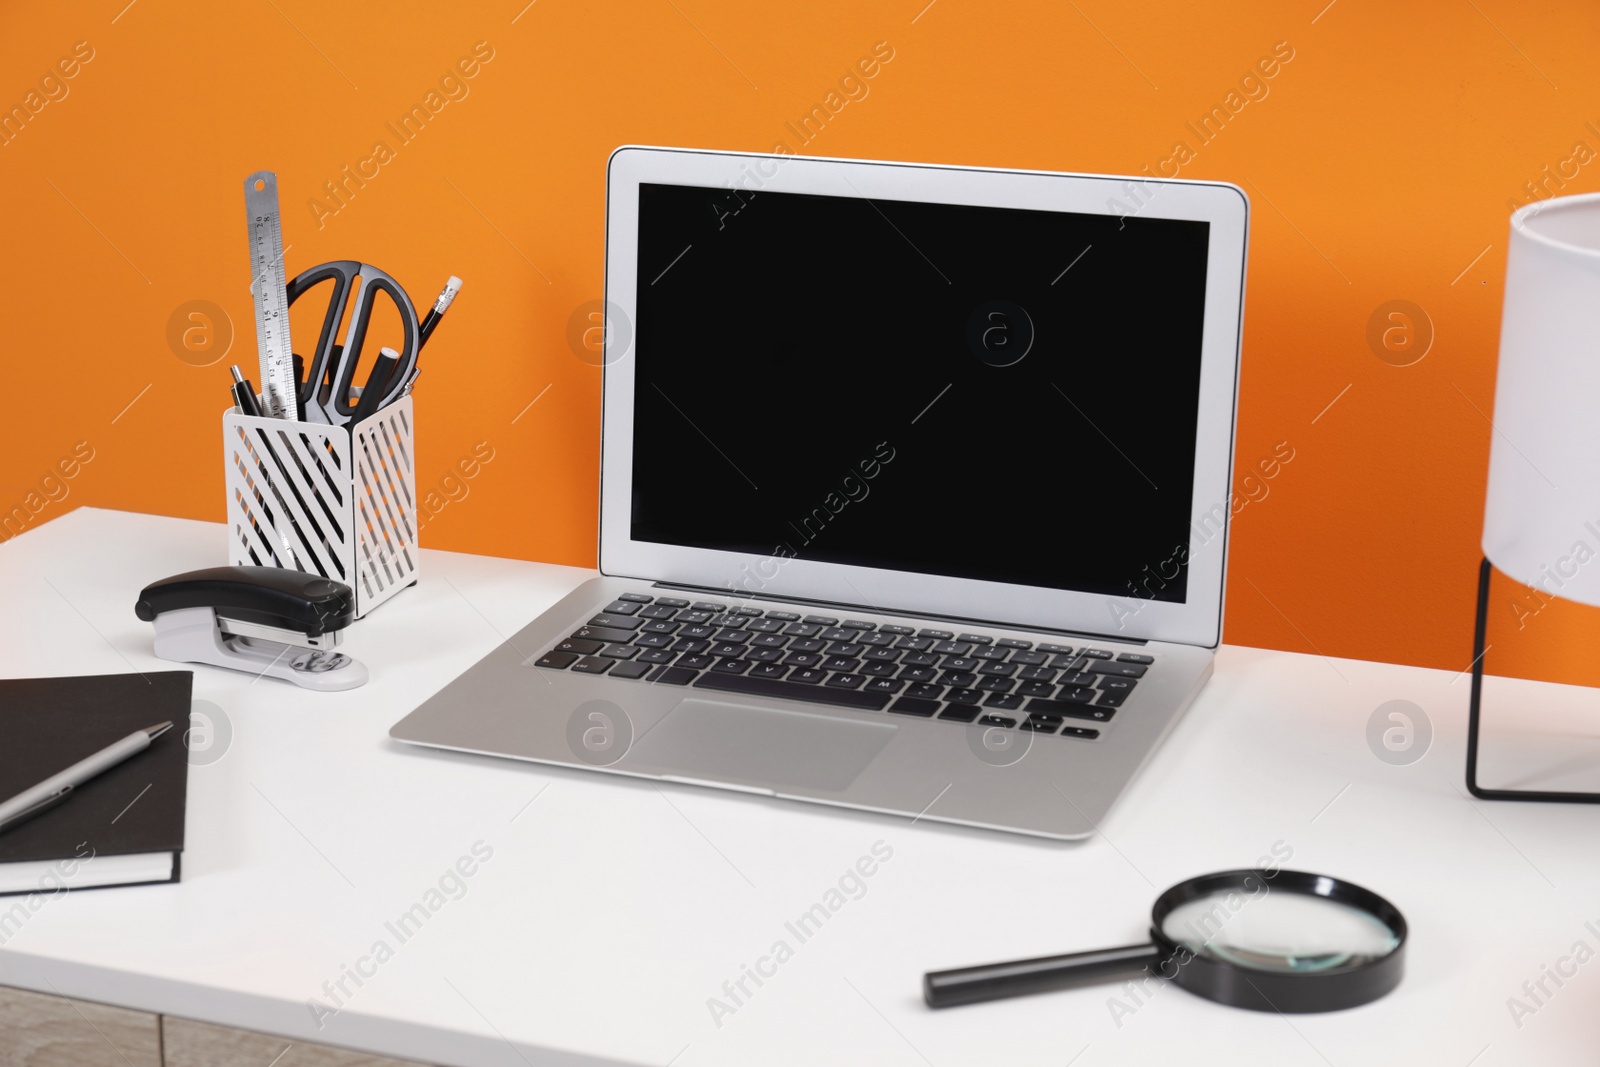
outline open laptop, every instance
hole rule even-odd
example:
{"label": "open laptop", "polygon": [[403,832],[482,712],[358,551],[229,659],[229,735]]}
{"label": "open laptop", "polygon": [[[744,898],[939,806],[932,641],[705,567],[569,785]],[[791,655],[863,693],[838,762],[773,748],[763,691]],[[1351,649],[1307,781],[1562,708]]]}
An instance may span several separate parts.
{"label": "open laptop", "polygon": [[406,742],[1057,838],[1087,837],[1208,679],[1221,627],[1248,212],[1242,190],[1222,184],[625,146],[609,160],[599,576],[575,590],[392,728]]}

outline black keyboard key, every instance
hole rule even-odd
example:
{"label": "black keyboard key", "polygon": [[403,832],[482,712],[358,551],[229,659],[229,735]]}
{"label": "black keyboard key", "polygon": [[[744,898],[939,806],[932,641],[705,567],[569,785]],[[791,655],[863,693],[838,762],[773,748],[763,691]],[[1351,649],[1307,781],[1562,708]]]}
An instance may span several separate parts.
{"label": "black keyboard key", "polygon": [[661,648],[669,646],[675,639],[670,635],[661,633],[646,633],[639,636],[634,643],[637,647],[654,648]]}
{"label": "black keyboard key", "polygon": [[984,706],[1001,710],[1015,710],[1021,707],[1024,698],[1016,694],[991,693],[984,701]]}
{"label": "black keyboard key", "polygon": [[905,690],[908,696],[920,699],[937,700],[943,693],[945,687],[929,684],[912,684]]}
{"label": "black keyboard key", "polygon": [[859,689],[868,680],[862,675],[847,672],[833,673],[824,684],[828,687],[843,689]]}
{"label": "black keyboard key", "polygon": [[971,651],[972,645],[968,643],[961,643],[947,640],[938,642],[930,650],[941,655],[965,656]]}
{"label": "black keyboard key", "polygon": [[1012,653],[1009,662],[1024,666],[1036,666],[1046,663],[1049,657],[1045,653],[1033,651],[1017,651]]}
{"label": "black keyboard key", "polygon": [[860,657],[865,649],[861,644],[841,642],[831,642],[827,650],[828,654],[837,656]]}
{"label": "black keyboard key", "polygon": [[792,666],[803,667],[818,667],[822,660],[822,656],[816,653],[788,652],[785,657],[783,662]]}
{"label": "black keyboard key", "polygon": [[538,659],[534,665],[541,668],[565,669],[580,658],[578,654],[558,651],[551,651]]}
{"label": "black keyboard key", "polygon": [[566,653],[574,653],[578,655],[592,655],[598,653],[604,647],[604,643],[599,641],[570,638],[561,642],[555,647],[555,651]]}
{"label": "black keyboard key", "polygon": [[1112,658],[1112,653],[1108,650],[1084,648],[1080,653],[1082,656],[1094,659],[1108,659]]}
{"label": "black keyboard key", "polygon": [[620,594],[619,600],[643,605],[651,603],[653,599],[651,596],[642,594],[629,592]]}
{"label": "black keyboard key", "polygon": [[1031,682],[1054,682],[1057,673],[1053,668],[1034,666],[1022,668],[1016,676],[1019,680]]}
{"label": "black keyboard key", "polygon": [[571,668],[574,672],[588,674],[603,674],[614,664],[614,660],[593,656],[586,656],[573,664]]}
{"label": "black keyboard key", "polygon": [[821,632],[822,626],[804,623],[792,623],[783,630],[785,634],[796,637],[811,638]]}
{"label": "black keyboard key", "polygon": [[939,717],[940,719],[966,723],[970,723],[977,717],[980,709],[974,705],[964,704],[949,704]]}
{"label": "black keyboard key", "polygon": [[994,643],[994,639],[981,635],[966,633],[958,635],[957,641],[968,642],[975,645],[990,645]]}
{"label": "black keyboard key", "polygon": [[707,624],[712,617],[714,613],[710,612],[690,610],[692,611],[681,611],[677,617],[678,620],[690,624]]}
{"label": "black keyboard key", "polygon": [[677,609],[686,608],[690,606],[690,602],[686,599],[662,597],[656,600],[656,604]]}
{"label": "black keyboard key", "polygon": [[1097,694],[1097,690],[1087,687],[1078,687],[1063,685],[1058,692],[1056,699],[1075,704],[1082,704],[1090,702]]}
{"label": "black keyboard key", "polygon": [[975,671],[979,665],[981,661],[971,657],[963,657],[951,656],[945,658],[941,664],[944,669],[954,671]]}
{"label": "black keyboard key", "polygon": [[953,632],[936,629],[929,629],[925,628],[918,631],[918,636],[932,639],[936,641],[943,640],[951,640],[954,636]]}
{"label": "black keyboard key", "polygon": [[815,638],[795,638],[790,641],[789,648],[794,651],[810,653],[821,652],[826,646],[826,642]]}
{"label": "black keyboard key", "polygon": [[800,618],[799,614],[783,611],[770,611],[766,613],[766,618],[782,622],[798,622]]}
{"label": "black keyboard key", "polygon": [[1114,708],[1122,706],[1129,694],[1121,691],[1102,691],[1100,696],[1096,702],[1097,706]]}
{"label": "black keyboard key", "polygon": [[821,703],[870,710],[883,710],[890,698],[882,694],[861,692],[853,689],[828,688],[794,684],[795,674],[788,679],[779,680],[727,675],[713,673],[701,676],[694,684],[697,688],[785,698],[811,703]]}
{"label": "black keyboard key", "polygon": [[595,627],[610,628],[633,631],[639,628],[642,620],[628,616],[602,613],[589,620],[589,625]]}
{"label": "black keyboard key", "polygon": [[710,667],[714,661],[713,657],[707,654],[696,653],[684,655],[679,659],[677,666],[689,669],[700,670]]}
{"label": "black keyboard key", "polygon": [[934,643],[931,638],[910,636],[902,636],[895,643],[895,647],[917,652],[923,652],[929,650]]}
{"label": "black keyboard key", "polygon": [[1110,720],[1115,713],[1115,709],[1057,700],[1034,698],[1027,702],[1027,712],[1045,712],[1073,719],[1087,719],[1104,722]]}
{"label": "black keyboard key", "polygon": [[651,664],[640,662],[620,662],[615,665],[609,673],[611,677],[619,677],[627,679],[638,679],[647,674],[652,668]]}
{"label": "black keyboard key", "polygon": [[818,636],[824,640],[834,642],[851,642],[857,635],[855,631],[841,627],[831,627],[826,629]]}
{"label": "black keyboard key", "polygon": [[841,627],[859,631],[872,631],[876,629],[876,624],[870,622],[858,620],[845,620],[840,625]]}
{"label": "black keyboard key", "polygon": [[653,683],[659,682],[674,685],[687,685],[697,676],[696,671],[679,667],[659,667],[649,675],[648,680]]}
{"label": "black keyboard key", "polygon": [[822,664],[823,668],[830,671],[853,672],[858,670],[861,664],[859,659],[842,656],[828,656]]}
{"label": "black keyboard key", "polygon": [[895,638],[888,634],[883,632],[859,633],[856,639],[858,643],[871,647],[887,648],[893,646]]}
{"label": "black keyboard key", "polygon": [[915,633],[914,629],[906,626],[891,624],[884,624],[879,627],[879,632],[900,636],[908,636]]}
{"label": "black keyboard key", "polygon": [[642,628],[645,633],[673,634],[680,629],[682,624],[675,622],[663,620],[653,620],[644,624]]}
{"label": "black keyboard key", "polygon": [[1005,728],[1011,728],[1015,726],[1017,720],[1013,718],[994,714],[984,714],[979,717],[978,722],[982,725]]}
{"label": "black keyboard key", "polygon": [[750,619],[745,628],[751,632],[770,635],[781,631],[784,624],[780,621],[768,618]]}
{"label": "black keyboard key", "polygon": [[839,620],[834,617],[830,617],[814,615],[809,615],[804,618],[803,622],[808,625],[824,627],[833,627],[838,625]]}
{"label": "black keyboard key", "polygon": [[1130,691],[1137,685],[1137,680],[1133,679],[1110,676],[1101,676],[1099,680],[1099,688],[1103,691],[1107,690]]}
{"label": "black keyboard key", "polygon": [[610,604],[603,610],[607,613],[624,616],[637,614],[640,610],[639,604],[620,599]]}
{"label": "black keyboard key", "polygon": [[772,663],[780,661],[784,655],[782,649],[761,648],[749,649],[745,654],[745,658],[755,663]]}
{"label": "black keyboard key", "polygon": [[1041,643],[1036,646],[1038,651],[1055,654],[1070,654],[1073,650],[1072,646],[1063,645],[1051,643]]}
{"label": "black keyboard key", "polygon": [[752,665],[742,659],[730,658],[724,658],[717,661],[711,669],[715,672],[726,674],[744,674]]}
{"label": "black keyboard key", "polygon": [[743,656],[746,650],[742,645],[729,642],[715,642],[709,650],[711,655],[719,657],[730,657],[735,658]]}
{"label": "black keyboard key", "polygon": [[741,606],[732,610],[734,614],[748,618],[758,618],[762,616],[762,611],[756,608],[747,606]]}
{"label": "black keyboard key", "polygon": [[743,628],[749,620],[736,614],[725,613],[713,617],[710,621],[712,625],[723,628],[736,629]]}
{"label": "black keyboard key", "polygon": [[1016,683],[1012,679],[1001,677],[988,676],[980,679],[976,686],[978,690],[991,693],[1008,693],[1014,688]]}
{"label": "black keyboard key", "polygon": [[639,616],[645,618],[659,620],[671,619],[678,614],[677,609],[661,604],[653,604],[640,610]]}
{"label": "black keyboard key", "polygon": [[1118,653],[1117,660],[1123,662],[1144,665],[1149,665],[1154,663],[1154,657],[1146,654],[1130,653]]}
{"label": "black keyboard key", "polygon": [[1034,712],[1030,714],[1030,718],[1042,722],[1051,722],[1058,726],[1062,724],[1063,720],[1061,716],[1057,714],[1048,712]]}
{"label": "black keyboard key", "polygon": [[926,667],[933,667],[940,661],[938,656],[922,652],[911,651],[903,653],[901,662],[907,666]]}
{"label": "black keyboard key", "polygon": [[1087,667],[1088,673],[1110,675],[1135,679],[1143,677],[1148,668],[1137,664],[1120,663],[1108,660],[1091,660]]}
{"label": "black keyboard key", "polygon": [[933,667],[901,666],[896,676],[911,682],[922,683],[932,682],[938,674]]}
{"label": "black keyboard key", "polygon": [[892,677],[896,676],[899,669],[896,664],[877,661],[870,661],[864,663],[860,670],[861,673],[874,678]]}
{"label": "black keyboard key", "polygon": [[866,649],[862,655],[863,659],[874,662],[895,663],[899,660],[901,653],[893,648],[877,647],[871,647]]}
{"label": "black keyboard key", "polygon": [[764,678],[781,678],[790,671],[788,667],[773,663],[758,663],[749,673],[749,677]]}
{"label": "black keyboard key", "polygon": [[1009,663],[997,662],[986,662],[979,669],[978,673],[982,675],[1008,677],[1015,673],[1016,667]]}
{"label": "black keyboard key", "polygon": [[974,672],[954,671],[944,671],[937,680],[944,685],[963,687],[969,687],[977,683],[977,676]]}
{"label": "black keyboard key", "polygon": [[898,693],[905,686],[904,682],[890,678],[870,678],[864,687],[864,692],[874,692],[890,694]]}
{"label": "black keyboard key", "polygon": [[813,685],[819,684],[827,678],[827,672],[819,668],[813,667],[805,667],[803,668],[796,668],[790,676],[790,681]]}
{"label": "black keyboard key", "polygon": [[983,661],[1005,661],[1010,654],[1010,650],[996,647],[979,647],[972,652],[972,657]]}
{"label": "black keyboard key", "polygon": [[1010,649],[1026,651],[1032,648],[1032,643],[1024,640],[1011,638],[1005,638],[995,641],[998,646]]}
{"label": "black keyboard key", "polygon": [[1026,697],[1050,697],[1054,695],[1057,686],[1049,682],[1029,681],[1021,684],[1017,691],[1019,695]]}
{"label": "black keyboard key", "polygon": [[633,637],[631,630],[596,626],[585,626],[574,632],[570,639],[601,642],[630,641]]}
{"label": "black keyboard key", "polygon": [[690,624],[684,626],[679,632],[679,636],[696,639],[709,638],[716,633],[716,629],[708,624]]}
{"label": "black keyboard key", "polygon": [[1060,736],[1071,737],[1088,740],[1093,740],[1099,738],[1099,731],[1091,728],[1067,726],[1061,730]]}
{"label": "black keyboard key", "polygon": [[727,612],[727,606],[721,603],[707,602],[698,602],[693,605],[694,610],[699,611],[705,611],[714,614],[721,614]]}
{"label": "black keyboard key", "polygon": [[985,694],[975,689],[965,688],[952,688],[945,695],[945,699],[951,703],[976,705],[980,702]]}
{"label": "black keyboard key", "polygon": [[678,653],[668,649],[644,649],[638,657],[639,662],[654,664],[663,664],[670,663],[677,657]]}
{"label": "black keyboard key", "polygon": [[788,643],[789,639],[780,634],[768,633],[762,633],[752,639],[751,644],[756,647],[779,649],[784,648]]}
{"label": "black keyboard key", "polygon": [[717,631],[715,636],[718,641],[737,643],[743,643],[750,641],[750,635],[745,631],[733,628],[722,628]]}
{"label": "black keyboard key", "polygon": [[1078,666],[1084,662],[1080,656],[1063,654],[1054,656],[1049,664],[1052,668],[1062,670],[1075,670],[1082,669]]}
{"label": "black keyboard key", "polygon": [[1047,733],[1052,734],[1056,732],[1061,724],[1059,720],[1052,721],[1039,719],[1031,717],[1021,722],[1019,729],[1040,733]]}
{"label": "black keyboard key", "polygon": [[887,707],[888,712],[930,718],[939,711],[940,704],[936,701],[919,699],[911,697],[900,697]]}
{"label": "black keyboard key", "polygon": [[1056,679],[1057,683],[1064,686],[1077,687],[1089,687],[1094,685],[1096,676],[1091,674],[1079,672],[1069,672]]}
{"label": "black keyboard key", "polygon": [[639,648],[629,645],[613,644],[605,647],[599,654],[605,657],[618,660],[626,660],[634,658],[639,652]]}
{"label": "black keyboard key", "polygon": [[680,638],[670,646],[674,651],[690,653],[701,653],[710,648],[710,642],[705,640]]}

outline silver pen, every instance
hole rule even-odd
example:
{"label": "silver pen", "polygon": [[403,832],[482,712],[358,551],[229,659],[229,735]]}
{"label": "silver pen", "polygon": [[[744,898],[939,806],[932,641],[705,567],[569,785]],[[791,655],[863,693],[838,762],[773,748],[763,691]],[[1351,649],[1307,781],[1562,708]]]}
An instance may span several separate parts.
{"label": "silver pen", "polygon": [[173,726],[170,720],[138,730],[12,797],[0,803],[0,833],[36,815],[71,796],[75,788],[147,748],[151,742]]}

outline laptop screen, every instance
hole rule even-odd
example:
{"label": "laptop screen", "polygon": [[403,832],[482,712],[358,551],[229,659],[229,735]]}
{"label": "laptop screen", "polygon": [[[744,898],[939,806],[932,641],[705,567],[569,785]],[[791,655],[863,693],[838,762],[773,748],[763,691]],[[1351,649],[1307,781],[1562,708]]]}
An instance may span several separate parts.
{"label": "laptop screen", "polygon": [[644,183],[640,184],[631,531],[634,540],[1181,603],[1186,596],[1209,223],[1101,215]]}

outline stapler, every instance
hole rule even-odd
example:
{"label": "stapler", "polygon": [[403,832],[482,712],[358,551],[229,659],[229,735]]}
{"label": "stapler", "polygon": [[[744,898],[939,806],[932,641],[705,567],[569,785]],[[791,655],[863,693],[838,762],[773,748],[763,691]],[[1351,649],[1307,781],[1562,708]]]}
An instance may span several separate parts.
{"label": "stapler", "polygon": [[226,566],[183,573],[148,585],[134,607],[137,618],[155,624],[155,655],[173,661],[202,663],[282,679],[312,690],[337,691],[360,687],[369,679],[365,665],[335,650],[354,616],[355,598],[351,587],[319,576],[282,568],[251,566]]}

